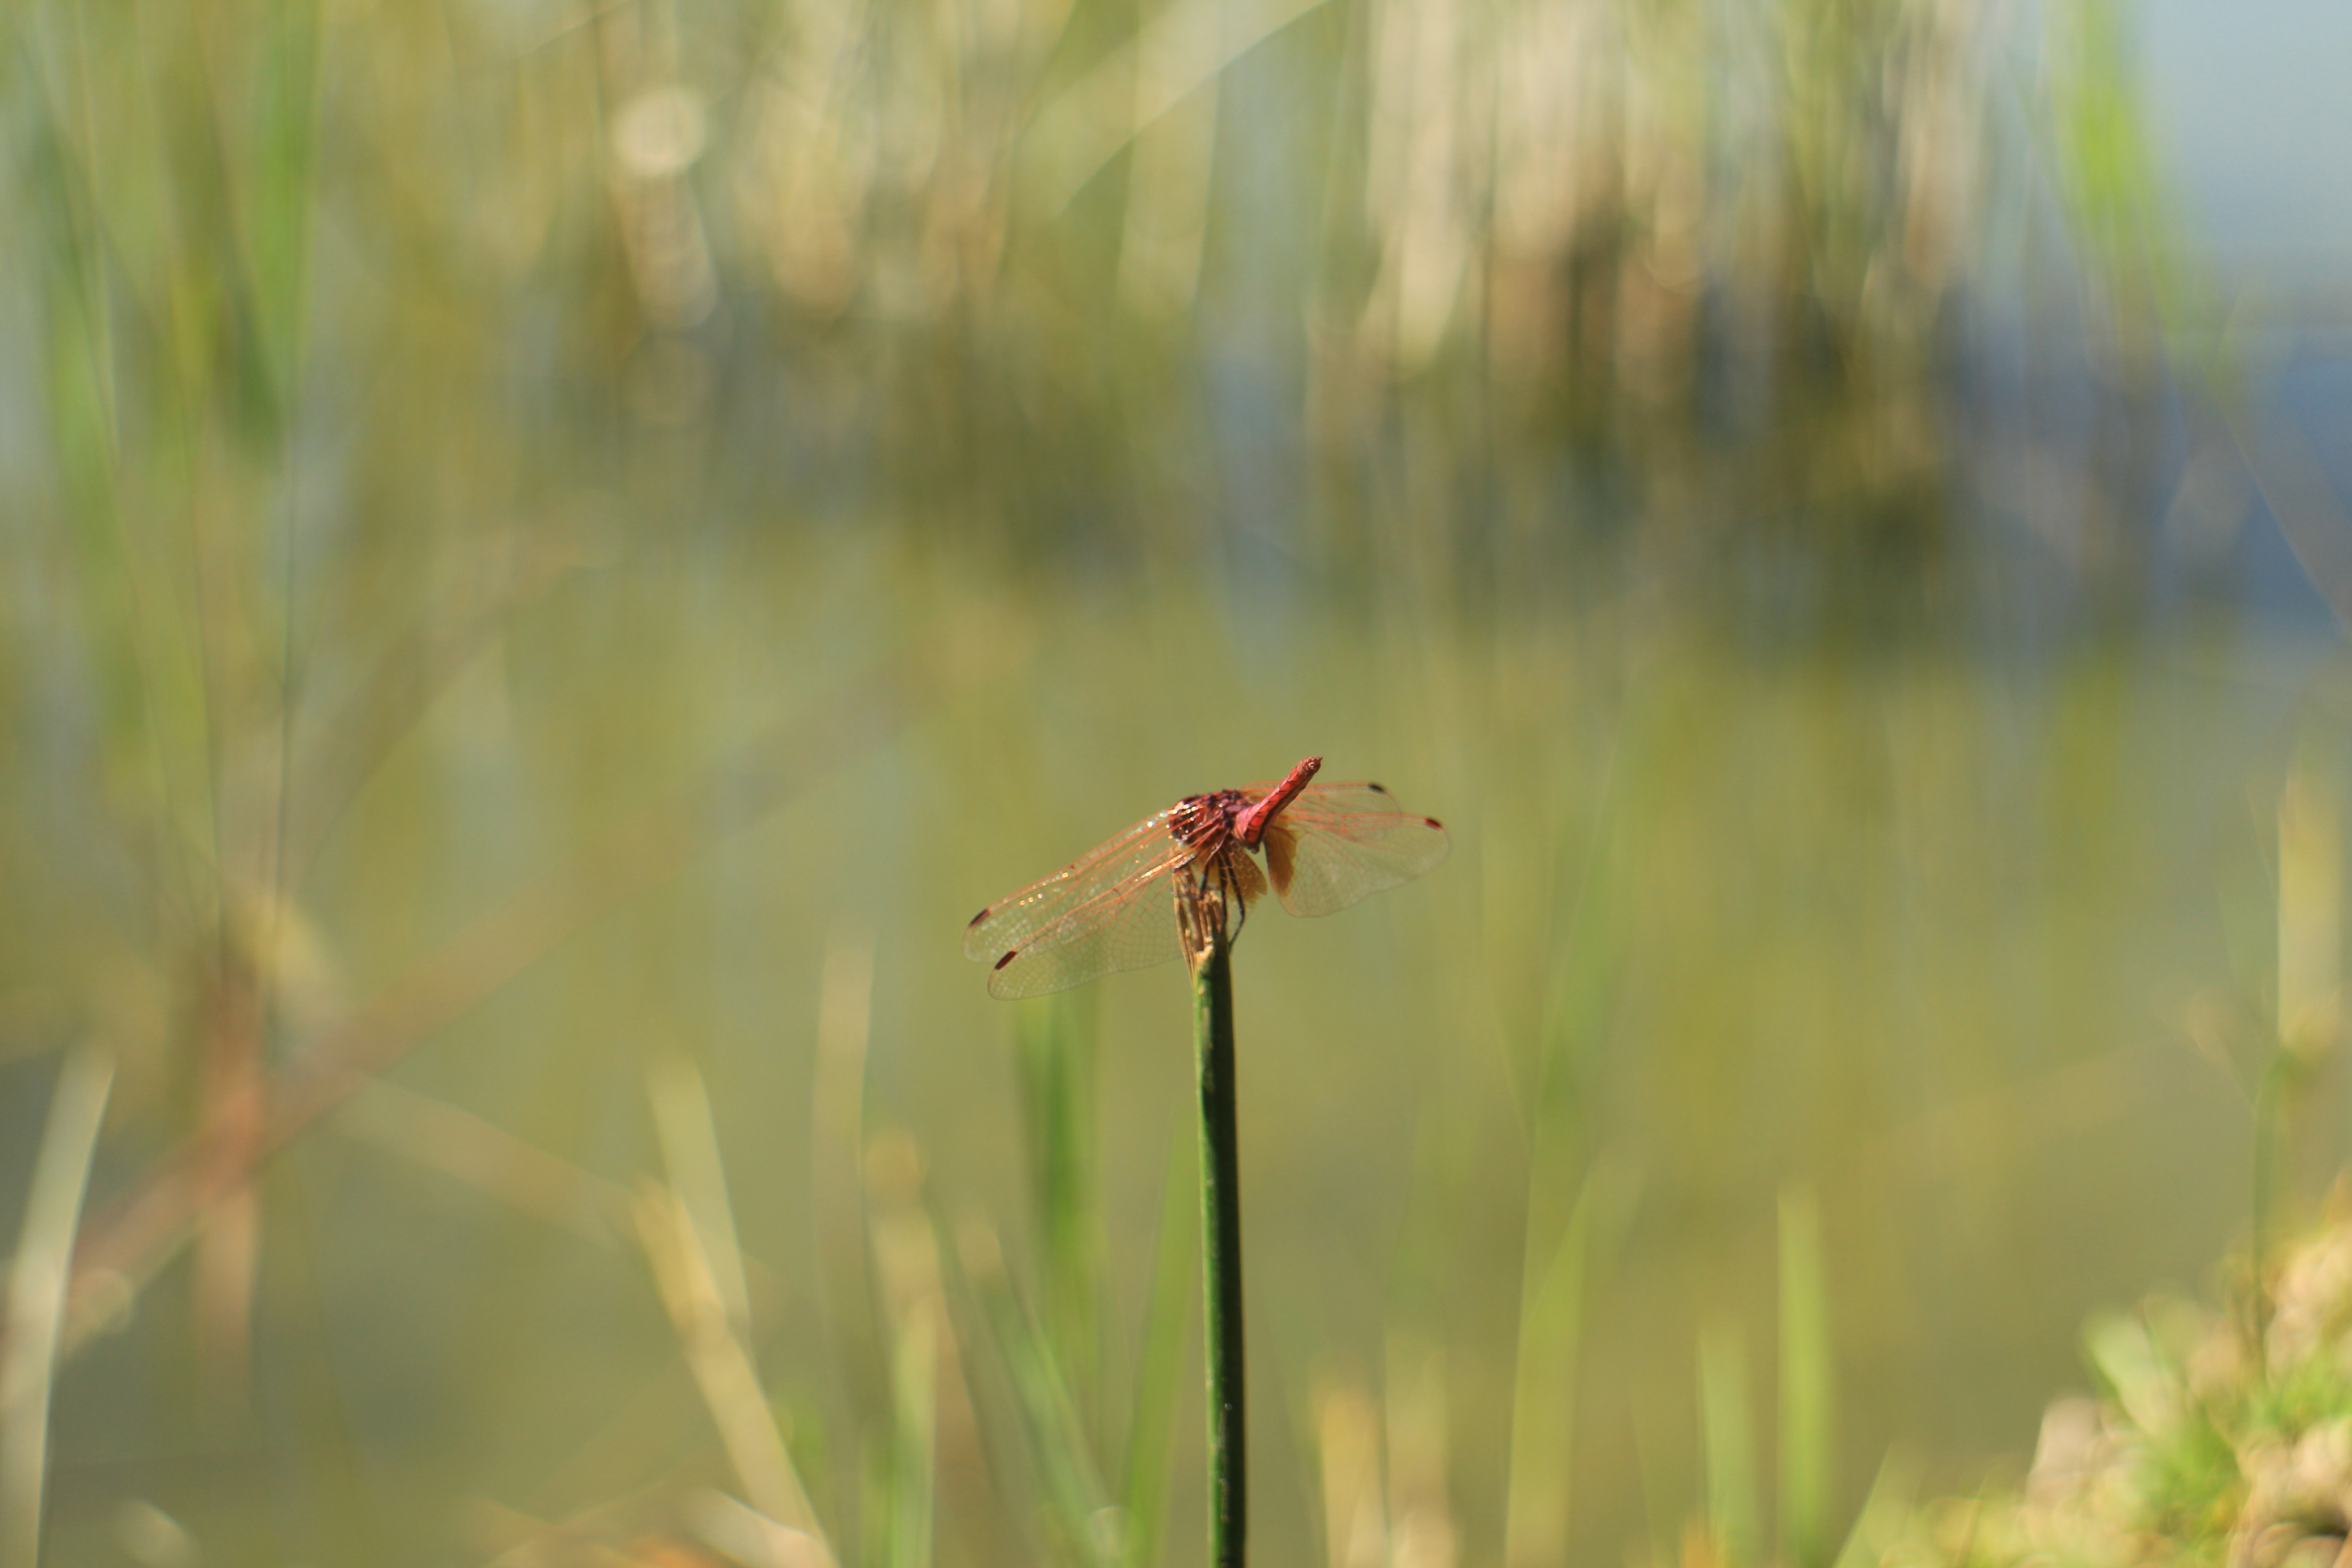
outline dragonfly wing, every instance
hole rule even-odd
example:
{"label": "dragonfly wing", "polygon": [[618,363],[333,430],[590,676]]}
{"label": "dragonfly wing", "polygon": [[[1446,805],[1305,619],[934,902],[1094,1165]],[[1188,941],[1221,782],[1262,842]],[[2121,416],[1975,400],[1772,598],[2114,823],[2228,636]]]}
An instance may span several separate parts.
{"label": "dragonfly wing", "polygon": [[1037,932],[1028,944],[1007,952],[990,978],[990,993],[1003,999],[1034,996],[1074,986],[1109,973],[1153,966],[1177,958],[1182,952],[1171,872],[1184,861],[1181,850],[1136,882],[1072,911],[1060,922]]}
{"label": "dragonfly wing", "polygon": [[1272,880],[1285,908],[1295,916],[1319,916],[1335,912],[1374,892],[1417,878],[1444,860],[1451,847],[1446,832],[1436,819],[1403,810],[1382,786],[1369,782],[1310,785],[1268,826],[1265,845]]}
{"label": "dragonfly wing", "polygon": [[985,908],[969,922],[963,946],[967,958],[994,963],[1008,952],[1029,946],[1037,936],[1081,910],[1095,909],[1102,899],[1160,868],[1177,847],[1168,826],[1169,812],[1163,811],[1111,838],[1062,869]]}

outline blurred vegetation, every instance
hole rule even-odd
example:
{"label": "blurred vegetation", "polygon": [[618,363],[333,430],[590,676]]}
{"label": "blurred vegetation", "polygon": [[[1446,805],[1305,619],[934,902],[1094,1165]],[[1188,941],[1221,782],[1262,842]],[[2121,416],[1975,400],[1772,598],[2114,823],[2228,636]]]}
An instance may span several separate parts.
{"label": "blurred vegetation", "polygon": [[1447,820],[1458,849],[1440,873],[1327,926],[1256,921],[1239,954],[1260,1533],[1265,1562],[1525,1564],[1677,1552],[1688,1520],[1739,1559],[1828,1560],[1892,1447],[1958,1486],[2068,1376],[2067,1323],[2244,1233],[2289,1234],[2339,1158],[2340,819],[2352,685],[2314,608],[2352,605],[2324,462],[2259,412],[2166,233],[2123,17],[2093,0],[931,0],[907,5],[23,3],[7,13],[0,134],[0,1205],[20,1213],[0,1353],[0,1555],[74,1563],[1185,1562],[1201,1542],[1195,1253],[1181,1001],[1164,973],[999,1008],[955,952],[969,910],[1188,791],[1267,775],[1312,750]]}
{"label": "blurred vegetation", "polygon": [[2063,1399],[2048,1408],[2024,1486],[1908,1511],[1886,1508],[1868,1526],[1884,1536],[1882,1562],[1905,1564],[2094,1564],[2225,1563],[2260,1567],[2338,1562],[2346,1541],[2352,1408],[2345,1335],[2352,1321],[2352,1264],[2339,1200],[2326,1227],[2299,1238],[2257,1276],[2241,1275],[2231,1309],[2218,1311],[2175,1298],[2154,1298],[2136,1313],[2095,1319],[2086,1346],[2102,1384],[2102,1397]]}
{"label": "blurred vegetation", "polygon": [[[2352,1522],[2352,1395],[2346,1335],[2352,1328],[2352,1242],[2340,1184],[2324,1219],[2268,1259],[2236,1258],[2226,1271],[2228,1304],[2218,1310],[2171,1294],[2151,1298],[2134,1312],[2095,1315],[2085,1331],[2085,1350],[2101,1394],[2062,1397],[2044,1411],[2031,1468],[2021,1483],[1990,1482],[1972,1497],[1917,1500],[1906,1465],[1890,1459],[1833,1559],[1840,1568],[1990,1568],[2220,1563],[2262,1568],[2339,1562]],[[1745,1458],[1709,1447],[1710,1507],[1684,1534],[1671,1560],[1691,1568],[1758,1560]],[[1786,1539],[1772,1562],[1832,1561],[1824,1550]]]}

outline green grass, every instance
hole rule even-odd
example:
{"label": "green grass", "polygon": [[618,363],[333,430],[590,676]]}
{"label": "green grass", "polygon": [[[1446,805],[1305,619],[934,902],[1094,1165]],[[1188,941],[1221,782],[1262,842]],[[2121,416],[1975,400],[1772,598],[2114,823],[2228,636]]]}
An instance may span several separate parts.
{"label": "green grass", "polygon": [[2347,1316],[2341,1268],[2347,1238],[2339,1205],[2320,1226],[2300,1232],[2260,1278],[2280,1298],[2281,1319],[2257,1339],[2235,1301],[2203,1307],[2177,1298],[2154,1298],[2136,1312],[2095,1317],[2086,1331],[2087,1356],[2101,1379],[2101,1398],[2053,1405],[2024,1486],[1993,1488],[1971,1502],[1888,1510],[1877,1527],[1886,1563],[2002,1565],[2033,1561],[2088,1568],[2125,1563],[2214,1563],[2253,1550],[2279,1556],[2322,1555],[2340,1545],[2340,1524],[2324,1501],[2345,1472],[2340,1432],[2350,1395],[2340,1369]]}

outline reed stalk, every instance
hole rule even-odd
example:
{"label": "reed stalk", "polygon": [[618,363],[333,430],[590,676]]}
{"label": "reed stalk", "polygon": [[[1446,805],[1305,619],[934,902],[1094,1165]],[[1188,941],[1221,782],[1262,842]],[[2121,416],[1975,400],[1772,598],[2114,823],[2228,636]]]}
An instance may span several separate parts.
{"label": "reed stalk", "polygon": [[1227,906],[1222,886],[1213,879],[1186,884],[1177,893],[1193,983],[1194,1028],[1202,1106],[1202,1154],[1206,1359],[1210,1413],[1211,1561],[1218,1568],[1241,1568],[1246,1555],[1247,1483],[1244,1352],[1237,1103]]}

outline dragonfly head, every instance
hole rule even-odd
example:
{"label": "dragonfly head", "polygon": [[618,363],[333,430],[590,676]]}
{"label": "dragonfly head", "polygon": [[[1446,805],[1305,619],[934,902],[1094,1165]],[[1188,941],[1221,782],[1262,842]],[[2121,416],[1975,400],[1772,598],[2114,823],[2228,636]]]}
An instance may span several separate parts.
{"label": "dragonfly head", "polygon": [[1247,848],[1257,849],[1272,820],[1305,789],[1323,763],[1319,755],[1304,758],[1270,791],[1234,817],[1234,833]]}

